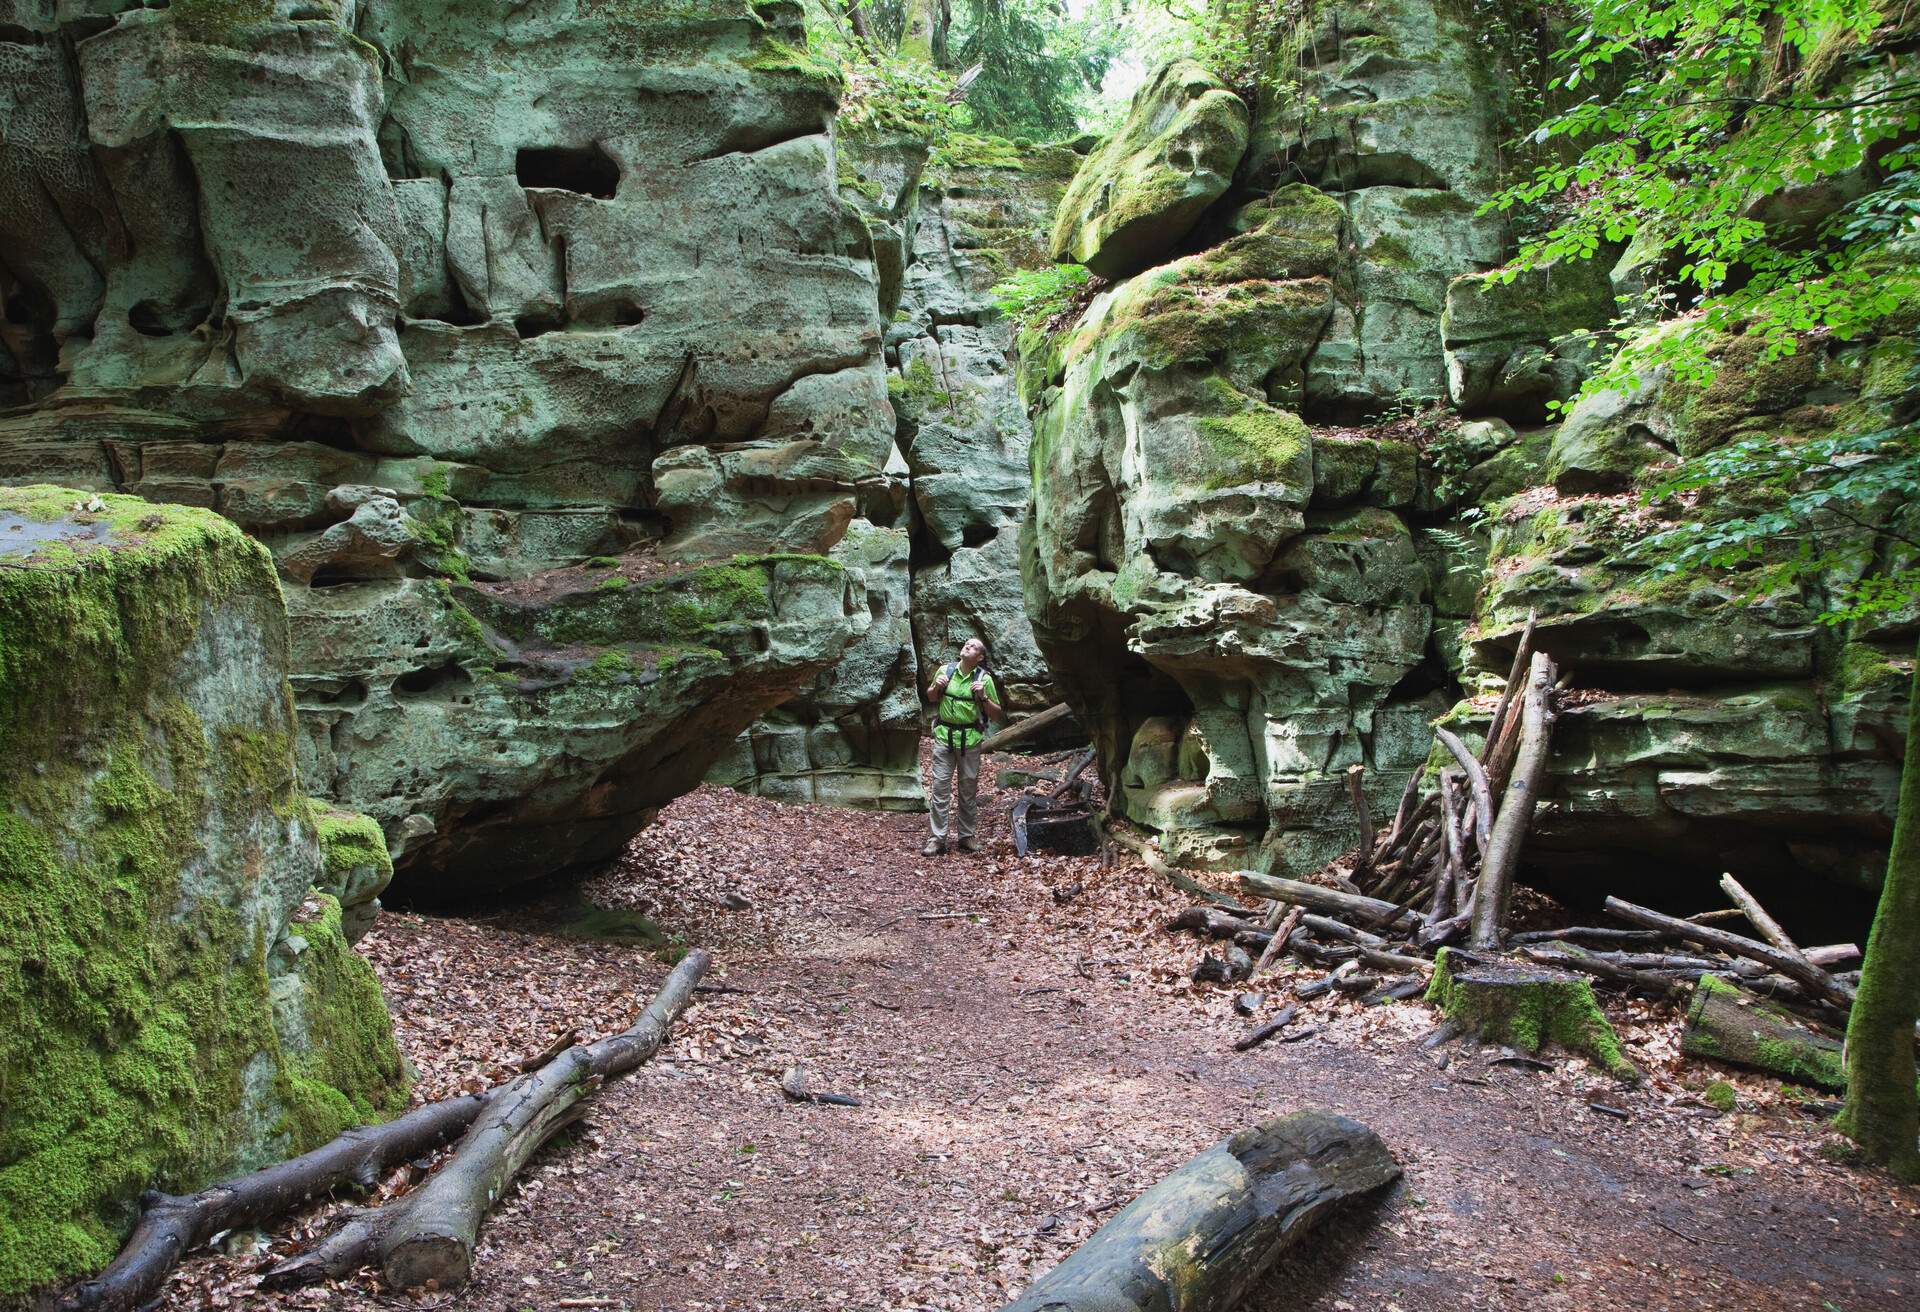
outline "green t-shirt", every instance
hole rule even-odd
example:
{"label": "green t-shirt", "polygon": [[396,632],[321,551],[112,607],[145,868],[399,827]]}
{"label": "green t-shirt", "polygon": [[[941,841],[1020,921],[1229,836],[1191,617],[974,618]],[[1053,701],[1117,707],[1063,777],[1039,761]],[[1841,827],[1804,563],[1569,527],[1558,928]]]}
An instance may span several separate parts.
{"label": "green t-shirt", "polygon": [[[986,718],[984,705],[976,704],[972,690],[972,676],[962,676],[958,671],[956,662],[946,666],[950,679],[937,705],[933,735],[937,743],[962,750],[970,749],[983,741]],[[984,697],[999,702],[997,688],[991,675],[983,670],[977,670]]]}

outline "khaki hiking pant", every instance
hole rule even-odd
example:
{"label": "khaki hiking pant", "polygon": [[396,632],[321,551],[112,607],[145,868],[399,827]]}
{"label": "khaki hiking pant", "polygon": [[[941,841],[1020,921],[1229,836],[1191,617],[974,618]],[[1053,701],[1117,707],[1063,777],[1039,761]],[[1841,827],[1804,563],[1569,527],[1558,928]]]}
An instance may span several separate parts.
{"label": "khaki hiking pant", "polygon": [[947,746],[937,741],[933,745],[932,784],[929,799],[929,817],[932,836],[943,841],[950,833],[950,792],[957,778],[958,810],[951,832],[955,840],[973,837],[976,823],[978,778],[982,754],[978,746],[964,751]]}

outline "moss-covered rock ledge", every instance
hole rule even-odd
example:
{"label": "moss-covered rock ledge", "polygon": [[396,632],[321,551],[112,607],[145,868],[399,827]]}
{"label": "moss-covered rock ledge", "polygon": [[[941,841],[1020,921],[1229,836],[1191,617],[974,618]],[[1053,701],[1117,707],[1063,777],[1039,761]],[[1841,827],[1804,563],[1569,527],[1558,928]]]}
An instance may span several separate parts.
{"label": "moss-covered rock ledge", "polygon": [[185,1190],[326,1140],[351,1124],[399,1110],[407,1083],[371,968],[347,948],[334,898],[310,890],[324,869],[309,806],[296,780],[285,611],[267,552],[215,513],[46,486],[0,489],[0,1017],[0,1300],[104,1265],[131,1224],[142,1189]]}

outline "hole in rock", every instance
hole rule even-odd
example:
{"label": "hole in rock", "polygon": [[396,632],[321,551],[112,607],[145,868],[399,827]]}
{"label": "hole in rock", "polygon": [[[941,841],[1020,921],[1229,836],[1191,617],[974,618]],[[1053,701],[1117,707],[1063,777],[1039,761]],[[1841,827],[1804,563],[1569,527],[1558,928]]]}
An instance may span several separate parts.
{"label": "hole in rock", "polygon": [[988,545],[997,538],[999,531],[997,527],[981,524],[967,524],[962,531],[962,546],[966,548],[979,548]]}
{"label": "hole in rock", "polygon": [[321,566],[308,580],[308,588],[319,589],[356,584],[368,581],[368,576],[336,564]]}
{"label": "hole in rock", "polygon": [[528,315],[514,319],[514,327],[521,340],[529,340],[565,328],[564,320],[556,316]]}
{"label": "hole in rock", "polygon": [[619,180],[619,165],[596,143],[582,148],[559,147],[521,148],[516,155],[516,178],[523,188],[543,188],[569,191],[602,199],[613,199]]}
{"label": "hole in rock", "polygon": [[144,300],[131,307],[128,312],[128,322],[136,332],[149,337],[169,337],[174,330],[161,318],[161,307],[157,301]]}
{"label": "hole in rock", "polygon": [[288,441],[320,444],[345,450],[358,450],[351,421],[344,417],[304,413],[294,415],[287,423],[284,434]]}
{"label": "hole in rock", "polygon": [[472,678],[457,662],[447,661],[439,664],[410,671],[397,678],[392,686],[395,696],[404,699],[436,698],[443,700],[455,700],[472,682]]}

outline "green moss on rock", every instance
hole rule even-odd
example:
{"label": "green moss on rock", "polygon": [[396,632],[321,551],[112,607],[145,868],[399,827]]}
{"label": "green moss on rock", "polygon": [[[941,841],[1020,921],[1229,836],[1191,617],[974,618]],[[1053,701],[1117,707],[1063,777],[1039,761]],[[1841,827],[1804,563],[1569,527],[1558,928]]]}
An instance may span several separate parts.
{"label": "green moss on rock", "polygon": [[[219,1175],[314,1145],[307,1119],[287,1120],[304,1098],[292,1081],[347,1079],[328,1040],[310,1044],[327,1065],[306,1071],[288,1063],[274,1013],[269,955],[285,914],[320,868],[292,764],[293,709],[285,680],[285,620],[270,557],[231,523],[210,512],[37,485],[0,489],[0,1009],[0,1090],[0,1297],[99,1268],[120,1244],[142,1189],[193,1190]],[[331,1087],[354,1110],[394,1096],[382,1083]],[[237,653],[264,651],[257,673]],[[384,1008],[364,1024],[386,1025]]]}

